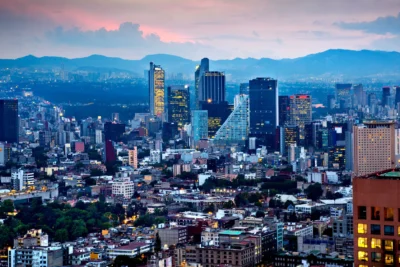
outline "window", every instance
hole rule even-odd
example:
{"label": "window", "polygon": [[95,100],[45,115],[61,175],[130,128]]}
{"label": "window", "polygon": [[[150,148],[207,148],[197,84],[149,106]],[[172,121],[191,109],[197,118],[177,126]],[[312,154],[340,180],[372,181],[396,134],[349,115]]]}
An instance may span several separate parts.
{"label": "window", "polygon": [[371,219],[374,220],[380,220],[380,211],[379,207],[371,207]]}
{"label": "window", "polygon": [[372,261],[375,262],[379,262],[383,259],[380,258],[382,257],[381,253],[377,252],[373,252],[371,253],[372,259]]}
{"label": "window", "polygon": [[384,235],[393,236],[394,234],[394,226],[385,225],[384,228]]}
{"label": "window", "polygon": [[361,234],[366,234],[367,232],[367,224],[360,224],[359,222],[358,227],[358,233]]}
{"label": "window", "polygon": [[358,209],[358,219],[367,219],[367,214],[366,216],[367,210],[366,206],[359,206]]}
{"label": "window", "polygon": [[360,237],[358,239],[358,247],[361,248],[368,248],[368,244],[367,239],[368,238]]}
{"label": "window", "polygon": [[394,219],[394,212],[393,208],[384,208],[384,220],[387,221],[393,221]]}
{"label": "window", "polygon": [[368,261],[368,253],[364,251],[358,251],[358,260],[361,261]]}
{"label": "window", "polygon": [[385,254],[385,265],[393,265],[394,263],[394,256],[391,254]]}
{"label": "window", "polygon": [[376,248],[381,249],[381,239],[376,238],[372,238],[371,241],[371,248]]}
{"label": "window", "polygon": [[381,233],[380,225],[372,224],[371,225],[371,234],[380,235]]}
{"label": "window", "polygon": [[392,243],[395,243],[391,240],[384,240],[384,249],[387,251],[393,251],[394,249],[394,244]]}

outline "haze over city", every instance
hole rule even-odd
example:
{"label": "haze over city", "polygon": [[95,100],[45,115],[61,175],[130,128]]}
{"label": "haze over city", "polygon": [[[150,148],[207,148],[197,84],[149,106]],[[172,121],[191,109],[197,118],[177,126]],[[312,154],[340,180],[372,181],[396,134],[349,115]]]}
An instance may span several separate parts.
{"label": "haze over city", "polygon": [[131,59],[138,59],[150,54],[163,53],[176,55],[191,59],[197,60],[206,55],[211,59],[253,58],[294,58],[330,49],[338,48],[357,50],[366,49],[392,51],[400,51],[400,2],[396,0],[341,0],[335,1],[313,0],[298,1],[294,0],[206,0],[202,1],[184,0],[117,0],[109,1],[105,0],[67,1],[39,0],[30,1],[18,0],[9,1],[4,0],[0,2],[0,37],[2,41],[1,58],[16,58],[31,54],[38,56],[59,56],[73,58],[94,54]]}

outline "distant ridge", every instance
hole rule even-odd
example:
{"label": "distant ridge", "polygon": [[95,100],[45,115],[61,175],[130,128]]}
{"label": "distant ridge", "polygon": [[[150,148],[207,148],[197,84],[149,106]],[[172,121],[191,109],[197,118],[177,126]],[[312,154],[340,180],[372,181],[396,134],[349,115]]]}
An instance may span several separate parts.
{"label": "distant ridge", "polygon": [[[336,76],[343,76],[347,78],[370,77],[380,77],[384,76],[393,77],[400,77],[400,52],[392,52],[364,50],[359,51],[340,49],[333,49],[318,53],[312,54],[302,57],[291,59],[281,59],[277,60],[268,58],[263,58],[259,59],[249,58],[245,59],[237,58],[230,60],[211,60],[210,67],[213,70],[225,71],[226,74],[238,79],[247,79],[257,76],[269,76],[283,78],[314,77],[318,78]],[[198,62],[177,56],[166,54],[156,54],[152,55],[148,55],[139,60],[129,60],[118,58],[99,55],[92,55],[87,57],[70,59],[62,57],[37,57],[30,55],[16,59],[0,59],[0,68],[33,68],[50,69],[63,66],[67,70],[87,69],[92,71],[123,70],[135,73],[139,75],[143,75],[143,70],[148,69],[149,62],[153,62],[162,66],[168,73],[182,73],[188,75],[193,75],[194,69]]]}

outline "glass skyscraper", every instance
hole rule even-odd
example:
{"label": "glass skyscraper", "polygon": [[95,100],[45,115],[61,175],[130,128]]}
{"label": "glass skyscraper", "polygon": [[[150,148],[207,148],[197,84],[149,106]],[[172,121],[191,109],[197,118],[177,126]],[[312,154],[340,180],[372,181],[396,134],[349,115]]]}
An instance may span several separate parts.
{"label": "glass skyscraper", "polygon": [[149,94],[150,114],[155,116],[161,117],[164,111],[165,77],[165,73],[161,66],[157,65],[150,61],[149,80]]}
{"label": "glass skyscraper", "polygon": [[11,99],[13,100],[0,100],[0,142],[15,143],[19,141],[19,133],[18,110],[18,100]]}
{"label": "glass skyscraper", "polygon": [[199,78],[199,101],[202,102],[215,103],[219,103],[225,101],[225,75],[223,72],[213,71],[207,71]]}
{"label": "glass skyscraper", "polygon": [[199,86],[201,77],[205,74],[204,73],[209,71],[209,59],[207,58],[203,58],[201,61],[200,65],[198,65],[196,66],[195,75],[195,100],[194,98],[195,105],[195,109],[199,109]]}
{"label": "glass skyscraper", "polygon": [[271,147],[274,146],[275,142],[274,138],[279,121],[278,114],[278,93],[277,80],[270,78],[257,78],[249,81],[249,91],[250,113],[250,135],[264,140],[264,143]]}
{"label": "glass skyscraper", "polygon": [[336,84],[336,103],[338,103],[340,108],[348,108],[351,100],[351,90],[352,84]]}
{"label": "glass skyscraper", "polygon": [[208,114],[207,110],[194,110],[192,112],[191,119],[192,131],[192,135],[194,144],[195,146],[199,140],[204,139],[208,139]]}
{"label": "glass skyscraper", "polygon": [[311,96],[309,95],[292,95],[294,96],[290,96],[290,108],[289,125],[294,125],[299,127],[300,138],[300,142],[304,141],[305,132],[304,134],[305,125],[311,123],[312,119],[312,115]]}
{"label": "glass skyscraper", "polygon": [[237,142],[244,142],[247,140],[249,131],[249,99],[248,95],[241,94],[236,96],[234,100],[234,109],[227,119],[219,129],[215,135],[214,141],[217,143],[224,142],[222,143]]}
{"label": "glass skyscraper", "polygon": [[186,124],[190,123],[190,100],[189,85],[180,85],[178,86],[170,86],[167,88],[168,94],[168,121],[171,123],[176,123],[180,128]]}

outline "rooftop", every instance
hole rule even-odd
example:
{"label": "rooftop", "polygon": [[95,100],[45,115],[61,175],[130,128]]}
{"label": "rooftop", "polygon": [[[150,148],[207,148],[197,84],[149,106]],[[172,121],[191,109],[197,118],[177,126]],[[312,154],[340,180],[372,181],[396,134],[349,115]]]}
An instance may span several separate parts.
{"label": "rooftop", "polygon": [[222,235],[239,235],[243,232],[240,231],[228,230],[226,230],[219,233]]}

